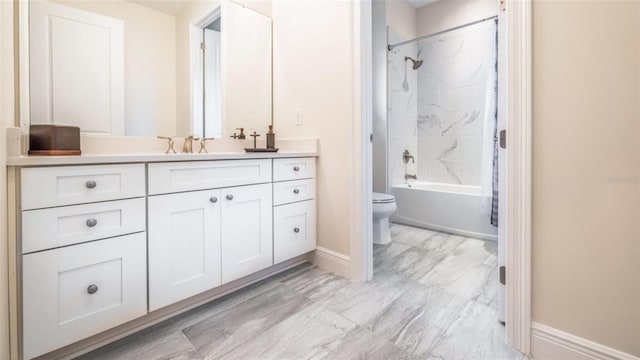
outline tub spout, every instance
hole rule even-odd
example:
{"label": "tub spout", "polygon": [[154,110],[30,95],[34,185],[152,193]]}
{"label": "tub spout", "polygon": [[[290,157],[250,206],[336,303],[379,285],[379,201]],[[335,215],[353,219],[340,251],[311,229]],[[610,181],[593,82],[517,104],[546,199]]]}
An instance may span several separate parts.
{"label": "tub spout", "polygon": [[405,174],[405,180],[414,179],[412,180],[417,180],[417,175],[415,175]]}

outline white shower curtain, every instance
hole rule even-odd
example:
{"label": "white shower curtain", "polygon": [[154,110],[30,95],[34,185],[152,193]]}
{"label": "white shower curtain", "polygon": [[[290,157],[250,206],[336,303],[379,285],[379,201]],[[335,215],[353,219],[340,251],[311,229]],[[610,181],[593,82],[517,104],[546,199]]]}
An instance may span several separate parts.
{"label": "white shower curtain", "polygon": [[494,51],[492,51],[493,56],[489,58],[491,60],[490,64],[495,66],[495,71],[490,71],[487,77],[485,96],[485,105],[483,117],[484,122],[483,141],[481,164],[481,183],[482,213],[491,216],[492,212],[494,193],[494,173],[497,169],[493,167],[498,165],[495,156],[495,148],[497,145],[497,133],[496,129],[497,121],[497,45],[497,38],[494,43]]}

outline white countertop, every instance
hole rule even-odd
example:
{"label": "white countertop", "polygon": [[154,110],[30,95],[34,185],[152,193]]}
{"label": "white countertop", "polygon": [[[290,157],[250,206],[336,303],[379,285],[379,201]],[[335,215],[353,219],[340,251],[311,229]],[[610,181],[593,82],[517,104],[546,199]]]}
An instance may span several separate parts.
{"label": "white countertop", "polygon": [[297,157],[317,157],[319,153],[310,151],[306,152],[301,152],[254,153],[220,153],[168,154],[161,153],[147,154],[125,154],[91,155],[67,156],[19,156],[7,157],[7,166],[42,166],[65,165],[103,164],[122,163],[159,162],[182,161],[226,160],[250,159],[288,158]]}

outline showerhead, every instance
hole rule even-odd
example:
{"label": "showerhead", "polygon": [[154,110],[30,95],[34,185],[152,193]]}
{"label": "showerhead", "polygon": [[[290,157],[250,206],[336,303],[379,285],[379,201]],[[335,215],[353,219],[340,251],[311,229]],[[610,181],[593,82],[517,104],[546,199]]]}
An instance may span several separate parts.
{"label": "showerhead", "polygon": [[416,69],[420,68],[423,63],[423,60],[416,60],[410,57],[406,56],[405,57],[405,61],[410,60],[412,61],[412,69],[414,70],[418,70]]}

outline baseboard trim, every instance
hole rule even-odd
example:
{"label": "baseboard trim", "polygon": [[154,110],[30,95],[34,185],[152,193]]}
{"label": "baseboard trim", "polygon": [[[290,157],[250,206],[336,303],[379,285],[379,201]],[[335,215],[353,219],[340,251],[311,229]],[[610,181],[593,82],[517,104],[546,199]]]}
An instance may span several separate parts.
{"label": "baseboard trim", "polygon": [[568,333],[562,331],[545,325],[533,322],[531,336],[531,353],[534,359],[545,360],[565,360],[574,359],[578,360],[587,359],[618,360],[640,360],[638,357]]}
{"label": "baseboard trim", "polygon": [[310,262],[319,267],[344,277],[350,278],[351,272],[351,261],[349,256],[318,246],[315,251],[310,253],[309,258]]}

